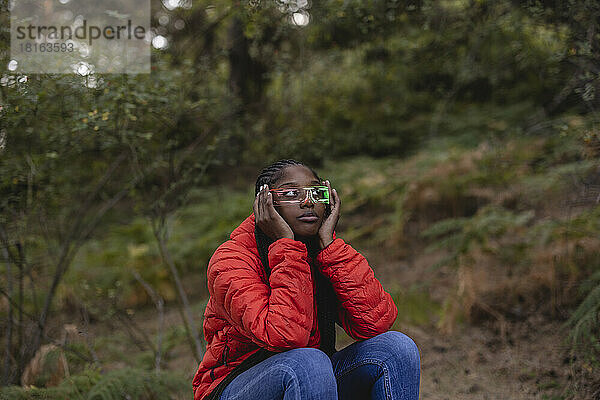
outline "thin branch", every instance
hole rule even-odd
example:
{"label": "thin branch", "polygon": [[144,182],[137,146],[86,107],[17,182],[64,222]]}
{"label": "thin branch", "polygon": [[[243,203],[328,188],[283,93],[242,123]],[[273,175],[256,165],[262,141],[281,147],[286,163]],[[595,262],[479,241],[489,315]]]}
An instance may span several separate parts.
{"label": "thin branch", "polygon": [[4,296],[8,301],[11,306],[15,308],[19,311],[23,313],[23,315],[29,318],[33,321],[37,321],[37,317],[34,316],[22,309],[18,303],[14,301],[12,297],[2,288],[0,288],[0,294]]}
{"label": "thin branch", "polygon": [[[101,179],[83,202],[76,215],[80,216],[72,228],[68,238],[70,239],[80,235],[77,234],[84,228],[81,228],[86,215],[91,206],[92,201],[96,198],[100,191],[113,175],[117,168],[127,157],[127,152],[122,152],[113,162]],[[70,243],[70,240],[66,241]]]}
{"label": "thin branch", "polygon": [[[9,302],[8,309],[8,317],[6,333],[6,337],[5,358],[1,384],[2,386],[6,386],[10,383],[9,374],[10,368],[12,340],[13,314],[11,301]],[[7,269],[8,297],[9,299],[12,295],[12,276],[11,263],[9,259],[8,253],[5,247],[2,247],[3,254],[6,261]]]}
{"label": "thin branch", "polygon": [[[117,313],[115,315],[125,328],[128,332],[133,341],[138,347],[142,351],[146,350],[144,344],[148,346],[155,354],[156,352],[154,345],[146,333],[144,329],[140,328],[136,322],[125,312],[121,310],[117,309]],[[137,337],[138,334],[141,338],[141,339]]]}
{"label": "thin branch", "polygon": [[100,368],[101,364],[98,356],[94,349],[92,344],[90,340],[90,336],[88,330],[90,323],[89,314],[85,305],[81,310],[82,318],[83,316],[84,328],[79,332],[84,336],[86,345],[92,356],[94,364]]}
{"label": "thin branch", "polygon": [[152,288],[150,284],[145,281],[138,272],[134,270],[132,273],[135,278],[145,289],[154,302],[157,308],[159,316],[158,322],[157,343],[157,347],[155,353],[155,368],[157,372],[160,371],[161,358],[162,348],[162,336],[164,321],[164,301],[162,297]]}
{"label": "thin branch", "polygon": [[178,297],[182,305],[185,318],[184,321],[189,327],[192,337],[194,345],[193,349],[195,357],[198,362],[202,360],[204,352],[203,346],[197,329],[191,314],[191,308],[186,294],[183,288],[179,274],[168,249],[166,243],[164,236],[165,227],[164,220],[164,215],[160,216],[158,221],[154,221],[153,226],[153,232],[159,246],[161,257],[169,269],[174,280],[176,288],[178,293]]}

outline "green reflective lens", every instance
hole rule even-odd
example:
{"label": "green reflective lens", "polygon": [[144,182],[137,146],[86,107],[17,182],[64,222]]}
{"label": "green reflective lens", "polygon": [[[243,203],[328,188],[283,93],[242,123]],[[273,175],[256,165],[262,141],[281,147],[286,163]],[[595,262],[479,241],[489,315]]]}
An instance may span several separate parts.
{"label": "green reflective lens", "polygon": [[312,186],[310,187],[301,187],[299,188],[295,187],[276,189],[270,189],[274,194],[274,203],[299,203],[304,201],[308,198],[315,203],[320,203],[329,204],[329,192],[327,186]]}

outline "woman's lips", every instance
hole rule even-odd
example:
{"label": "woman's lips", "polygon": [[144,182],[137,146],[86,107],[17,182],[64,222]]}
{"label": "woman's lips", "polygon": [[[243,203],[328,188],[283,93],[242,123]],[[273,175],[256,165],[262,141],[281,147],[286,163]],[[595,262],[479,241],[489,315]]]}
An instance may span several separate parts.
{"label": "woman's lips", "polygon": [[318,216],[314,215],[310,215],[308,216],[304,216],[298,217],[299,220],[303,222],[309,223],[313,223],[319,220]]}

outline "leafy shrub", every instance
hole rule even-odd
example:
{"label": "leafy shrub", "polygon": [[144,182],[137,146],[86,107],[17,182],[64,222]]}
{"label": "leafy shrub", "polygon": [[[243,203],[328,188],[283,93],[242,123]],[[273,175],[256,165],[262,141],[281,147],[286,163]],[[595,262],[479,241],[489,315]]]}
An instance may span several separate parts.
{"label": "leafy shrub", "polygon": [[0,400],[35,400],[39,399],[52,400],[62,400],[66,399],[81,400],[119,400],[123,399],[142,400],[157,400],[181,398],[184,393],[191,390],[188,380],[172,373],[136,370],[135,369],[114,370],[102,376],[98,371],[88,371],[84,374],[71,377],[67,379],[58,387],[45,389],[35,388],[23,388],[14,386],[0,389]]}

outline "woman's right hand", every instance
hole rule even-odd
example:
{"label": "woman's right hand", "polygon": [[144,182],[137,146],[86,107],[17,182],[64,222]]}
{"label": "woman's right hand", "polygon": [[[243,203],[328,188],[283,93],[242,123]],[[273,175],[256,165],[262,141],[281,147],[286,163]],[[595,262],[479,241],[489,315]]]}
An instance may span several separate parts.
{"label": "woman's right hand", "polygon": [[279,213],[275,209],[273,205],[272,194],[269,190],[268,185],[263,185],[260,190],[255,199],[253,207],[255,217],[255,221],[258,227],[268,236],[273,240],[277,240],[281,238],[287,238],[294,239],[294,234],[291,228]]}

